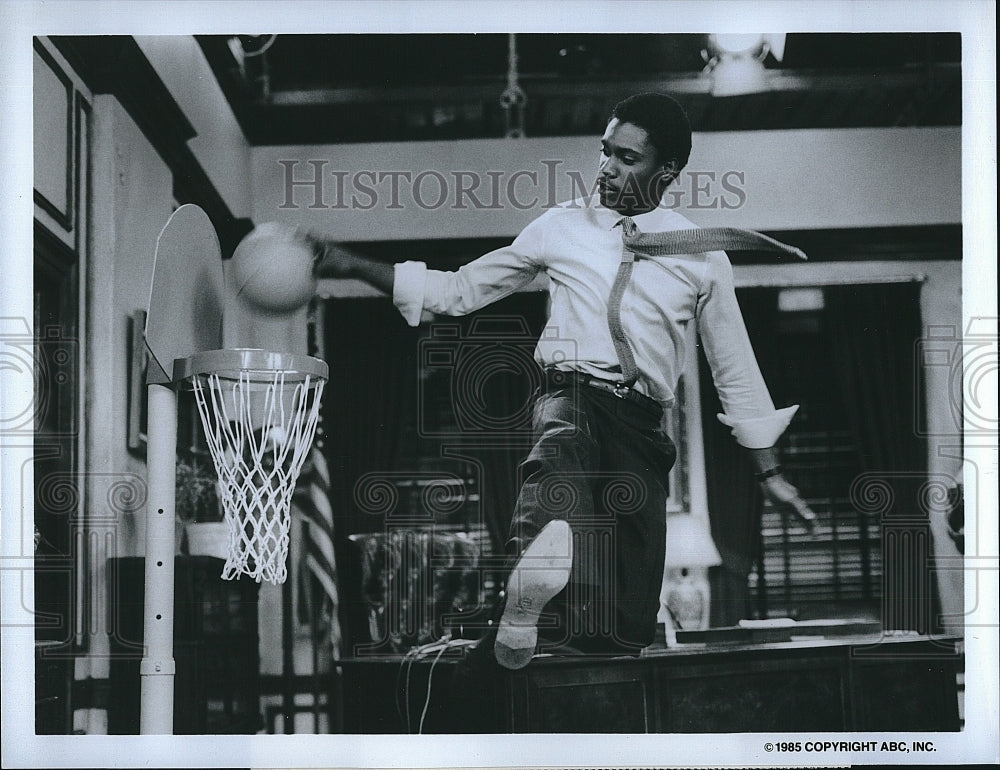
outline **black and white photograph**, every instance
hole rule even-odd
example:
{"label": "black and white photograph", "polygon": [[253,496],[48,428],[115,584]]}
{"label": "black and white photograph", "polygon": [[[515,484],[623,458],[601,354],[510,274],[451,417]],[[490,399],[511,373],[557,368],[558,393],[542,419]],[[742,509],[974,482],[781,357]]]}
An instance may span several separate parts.
{"label": "black and white photograph", "polygon": [[996,764],[1000,762],[997,573],[996,4],[987,0],[853,3],[597,0],[557,2],[107,2],[15,0],[1,7],[0,452],[2,456],[2,707],[4,767],[745,767]]}

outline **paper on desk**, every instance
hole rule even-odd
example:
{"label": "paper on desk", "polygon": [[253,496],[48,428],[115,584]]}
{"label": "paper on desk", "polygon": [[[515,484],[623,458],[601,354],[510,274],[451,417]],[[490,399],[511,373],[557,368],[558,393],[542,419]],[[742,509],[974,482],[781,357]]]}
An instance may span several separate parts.
{"label": "paper on desk", "polygon": [[743,619],[739,621],[739,627],[747,629],[759,629],[787,627],[796,625],[796,621],[792,618],[782,617],[780,618],[775,618],[755,620],[751,619]]}

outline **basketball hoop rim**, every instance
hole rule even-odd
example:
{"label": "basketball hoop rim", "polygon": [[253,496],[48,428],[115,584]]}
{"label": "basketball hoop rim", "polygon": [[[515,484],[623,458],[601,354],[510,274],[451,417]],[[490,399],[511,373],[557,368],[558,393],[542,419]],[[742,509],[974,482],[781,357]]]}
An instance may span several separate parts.
{"label": "basketball hoop rim", "polygon": [[329,376],[329,368],[326,362],[311,356],[251,348],[230,348],[202,351],[174,361],[173,381],[189,381],[200,376],[215,375],[225,379],[248,379],[253,382],[271,382],[279,372],[285,380],[294,382],[309,379],[326,381]]}

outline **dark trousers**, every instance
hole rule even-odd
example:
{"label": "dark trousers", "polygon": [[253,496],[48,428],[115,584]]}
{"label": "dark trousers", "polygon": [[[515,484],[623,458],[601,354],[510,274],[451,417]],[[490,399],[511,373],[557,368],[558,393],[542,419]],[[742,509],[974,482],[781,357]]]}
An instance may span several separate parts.
{"label": "dark trousers", "polygon": [[676,447],[661,428],[662,412],[656,402],[626,400],[560,373],[557,385],[550,375],[547,390],[537,398],[533,415],[534,446],[520,468],[520,490],[512,521],[508,552],[516,557],[550,520],[565,519],[573,531],[574,556],[570,584],[551,602],[539,623],[540,649],[566,646],[586,652],[636,652],[653,641],[664,562],[668,473],[676,458]]}
{"label": "dark trousers", "polygon": [[[571,375],[547,378],[547,389],[538,396],[533,411],[533,448],[520,467],[520,488],[507,545],[512,564],[543,527],[552,520],[566,520],[572,529],[574,554],[570,582],[546,607],[538,623],[540,651],[633,656],[653,641],[664,565],[668,474],[676,459],[676,447],[661,427],[662,412],[656,402],[637,403],[596,388]],[[462,732],[493,732],[501,716],[499,703],[506,674],[493,659],[493,645],[502,608],[498,607],[491,630],[455,671],[453,698],[454,730]]]}

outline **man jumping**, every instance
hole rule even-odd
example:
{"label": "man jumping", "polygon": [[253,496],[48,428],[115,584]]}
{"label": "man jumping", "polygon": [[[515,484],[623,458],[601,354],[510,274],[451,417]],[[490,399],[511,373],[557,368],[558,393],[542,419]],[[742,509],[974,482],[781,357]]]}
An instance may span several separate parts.
{"label": "man jumping", "polygon": [[[409,325],[417,325],[423,311],[456,316],[475,311],[520,289],[544,272],[549,278],[550,314],[534,356],[544,371],[544,386],[533,409],[533,447],[521,467],[522,483],[514,511],[508,547],[514,561],[492,644],[495,660],[507,670],[526,666],[541,645],[599,654],[636,654],[653,641],[665,561],[667,477],[677,452],[662,426],[663,409],[672,405],[684,361],[687,325],[695,323],[725,412],[718,416],[747,450],[766,498],[792,511],[811,527],[816,517],[781,473],[775,445],[798,407],[776,410],[760,373],[735,296],[732,269],[724,249],[769,249],[802,256],[797,250],[754,233],[732,230],[700,230],[665,203],[664,193],[686,166],[691,148],[691,128],[682,107],[668,95],[640,94],[618,103],[602,137],[597,195],[553,207],[527,226],[510,246],[489,253],[452,272],[434,271],[417,262],[387,265],[329,249],[322,267],[327,274],[362,279],[389,294]],[[576,356],[568,359],[550,349],[548,339],[572,339]],[[570,485],[572,507],[554,503],[554,483]],[[609,490],[616,484],[630,489],[629,505],[618,504]],[[555,618],[538,637],[541,613]]]}

